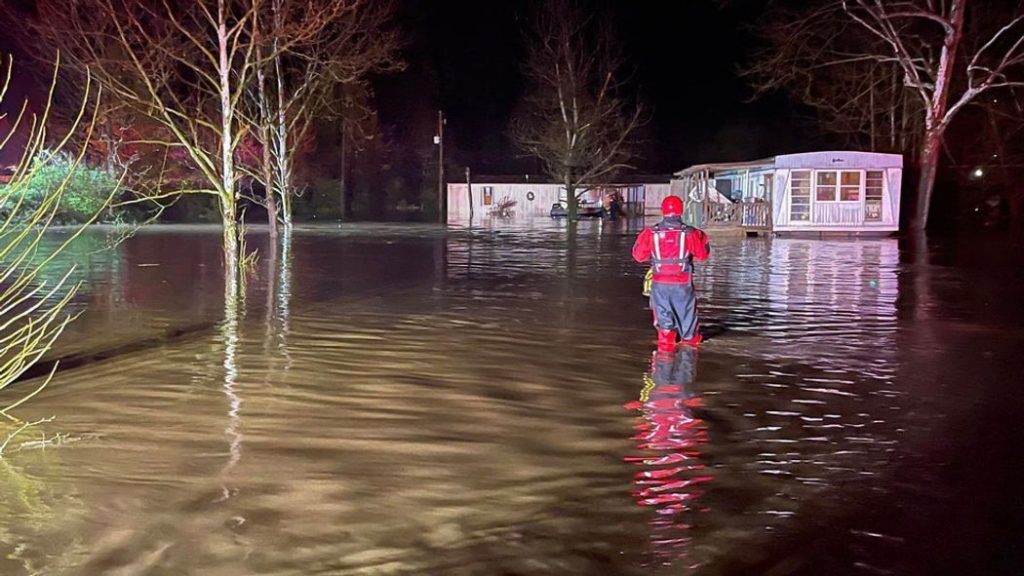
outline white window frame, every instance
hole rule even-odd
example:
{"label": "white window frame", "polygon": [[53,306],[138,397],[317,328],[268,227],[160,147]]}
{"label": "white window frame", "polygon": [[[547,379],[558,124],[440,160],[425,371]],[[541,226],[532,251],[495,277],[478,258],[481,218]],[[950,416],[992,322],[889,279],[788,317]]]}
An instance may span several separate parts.
{"label": "white window frame", "polygon": [[[799,226],[806,225],[812,225],[814,221],[815,175],[814,171],[810,169],[792,169],[787,178],[787,187],[786,218],[790,225],[795,225]],[[798,172],[808,172],[808,179],[809,190],[808,199],[808,219],[804,220],[794,220],[792,217],[793,214],[792,209],[794,174]]]}
{"label": "white window frame", "polygon": [[[799,169],[791,169],[788,177],[785,208],[789,224],[796,226],[814,224],[818,206],[833,205],[860,206],[861,222],[867,224],[880,224],[885,223],[887,210],[886,201],[888,190],[887,170],[883,168],[841,169],[822,169],[803,168]],[[810,172],[810,192],[811,208],[809,220],[792,220],[793,176],[795,172]],[[880,172],[882,176],[882,208],[880,220],[868,220],[866,212],[867,196],[867,172]],[[842,176],[844,172],[859,172],[858,200],[841,200]],[[818,200],[818,177],[819,173],[836,173],[836,179],[833,200]]]}
{"label": "white window frame", "polygon": [[[832,169],[814,170],[812,182],[813,190],[813,202],[819,204],[845,204],[850,205],[863,203],[865,189],[866,171],[860,169],[854,170]],[[842,178],[843,173],[859,173],[858,200],[845,200],[841,199],[841,192],[843,187]],[[836,182],[833,186],[833,200],[818,200],[818,190],[821,186],[818,182],[818,176],[825,173],[834,173],[836,176]]]}
{"label": "white window frame", "polygon": [[[887,169],[883,168],[864,169],[864,178],[862,190],[862,200],[863,222],[866,224],[882,224],[886,222],[887,203],[888,191],[888,174]],[[880,202],[879,219],[875,220],[868,220],[866,208],[867,206],[867,172],[877,172],[881,174],[881,193]]]}

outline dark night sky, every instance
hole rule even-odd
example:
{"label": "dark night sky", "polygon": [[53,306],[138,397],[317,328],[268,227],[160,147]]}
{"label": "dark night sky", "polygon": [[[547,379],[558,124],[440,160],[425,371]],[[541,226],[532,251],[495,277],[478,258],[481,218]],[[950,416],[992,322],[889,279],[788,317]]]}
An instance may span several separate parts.
{"label": "dark night sky", "polygon": [[[757,12],[749,2],[737,8],[719,0],[602,0],[601,5],[610,11],[632,74],[631,84],[653,114],[644,131],[645,143],[636,165],[641,172],[667,173],[701,161],[746,159],[815,147],[814,131],[803,123],[784,98],[777,97],[748,102],[752,92],[736,71],[753,44],[748,28]],[[524,50],[523,32],[539,0],[398,0],[398,21],[407,38],[402,56],[408,64],[406,71],[374,79],[381,122],[392,133],[396,148],[411,153],[425,142],[428,151],[437,109],[443,108],[447,114],[446,140],[452,164],[469,164],[478,173],[536,172],[536,162],[522,158],[507,138],[508,121],[525,85],[519,66]],[[9,51],[15,48],[0,34],[0,50]]]}
{"label": "dark night sky", "polygon": [[[667,2],[618,0],[608,2],[632,75],[633,86],[653,112],[638,169],[651,173],[670,172],[700,161],[745,159],[811,147],[792,108],[781,97],[748,102],[752,92],[736,71],[751,47],[751,36],[746,27],[752,11],[725,7],[712,0],[694,0]],[[406,72],[376,81],[377,100],[383,122],[394,127],[399,141],[430,129],[423,126],[440,105],[447,113],[447,138],[457,162],[470,163],[479,174],[529,170],[532,163],[516,160],[517,152],[507,140],[507,124],[524,84],[519,65],[524,49],[523,32],[535,3],[510,0],[402,0],[399,19],[409,38],[403,54],[409,66]]]}

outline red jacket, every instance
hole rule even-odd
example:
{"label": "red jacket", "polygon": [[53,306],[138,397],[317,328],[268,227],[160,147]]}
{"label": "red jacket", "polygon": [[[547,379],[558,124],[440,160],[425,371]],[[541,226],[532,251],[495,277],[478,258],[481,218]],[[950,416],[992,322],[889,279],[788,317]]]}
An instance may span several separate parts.
{"label": "red jacket", "polygon": [[656,282],[680,284],[686,284],[691,281],[692,271],[692,260],[703,261],[710,256],[710,245],[706,234],[701,230],[683,225],[682,229],[672,226],[665,226],[661,223],[652,227],[646,228],[638,235],[632,250],[632,256],[639,264],[651,260],[654,271],[652,280]]}

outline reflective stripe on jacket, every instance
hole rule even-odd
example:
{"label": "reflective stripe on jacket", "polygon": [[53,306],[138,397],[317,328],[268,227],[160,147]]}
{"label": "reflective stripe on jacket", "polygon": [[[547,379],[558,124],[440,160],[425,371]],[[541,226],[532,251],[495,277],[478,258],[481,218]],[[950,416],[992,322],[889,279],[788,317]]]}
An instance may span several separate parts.
{"label": "reflective stripe on jacket", "polygon": [[710,245],[707,235],[699,229],[688,226],[677,220],[675,222],[663,221],[650,228],[645,228],[638,236],[632,250],[632,256],[639,263],[651,262],[653,270],[653,281],[663,283],[685,284],[690,282],[693,270],[692,261],[705,261],[710,255]]}
{"label": "reflective stripe on jacket", "polygon": [[686,277],[686,280],[679,279],[682,284],[688,281],[693,269],[691,256],[686,245],[686,238],[689,227],[661,229],[658,225],[653,228],[651,265],[655,279],[662,281],[670,277]]}

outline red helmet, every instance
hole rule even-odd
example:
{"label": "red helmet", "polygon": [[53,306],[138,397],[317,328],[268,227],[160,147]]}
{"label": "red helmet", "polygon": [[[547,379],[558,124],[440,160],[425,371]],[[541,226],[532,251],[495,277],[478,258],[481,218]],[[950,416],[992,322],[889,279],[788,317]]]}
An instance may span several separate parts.
{"label": "red helmet", "polygon": [[663,199],[661,206],[661,211],[664,216],[681,216],[683,211],[683,202],[681,198],[674,195],[670,195]]}

